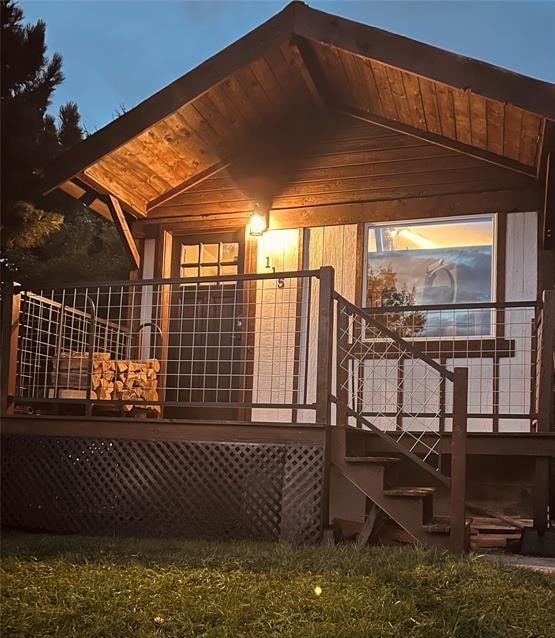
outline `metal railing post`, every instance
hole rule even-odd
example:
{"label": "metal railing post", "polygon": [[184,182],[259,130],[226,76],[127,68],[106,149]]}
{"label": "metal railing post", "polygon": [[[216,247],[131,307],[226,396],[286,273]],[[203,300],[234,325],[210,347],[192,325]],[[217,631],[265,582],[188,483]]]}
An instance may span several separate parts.
{"label": "metal railing post", "polygon": [[466,519],[466,479],[467,433],[468,383],[468,368],[456,367],[454,371],[453,394],[453,419],[451,449],[451,478],[450,511],[450,547],[453,552],[462,553],[467,550]]}
{"label": "metal railing post", "polygon": [[2,349],[1,360],[1,415],[6,416],[14,413],[14,399],[16,392],[17,366],[20,302],[21,298],[18,290],[19,284],[9,281],[4,283],[2,294],[2,326],[1,345]]}
{"label": "metal railing post", "polygon": [[324,458],[323,479],[321,501],[321,526],[324,530],[329,524],[329,509],[331,450],[331,406],[332,384],[333,344],[333,311],[334,271],[332,267],[327,266],[320,269],[319,280],[319,310],[318,319],[317,362],[316,413],[316,423],[325,426]]}

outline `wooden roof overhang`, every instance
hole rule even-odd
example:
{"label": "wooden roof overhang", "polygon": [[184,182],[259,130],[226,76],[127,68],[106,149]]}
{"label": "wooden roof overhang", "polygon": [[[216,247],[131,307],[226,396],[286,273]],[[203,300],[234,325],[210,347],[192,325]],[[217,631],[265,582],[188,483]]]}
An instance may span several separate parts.
{"label": "wooden roof overhang", "polygon": [[254,168],[267,148],[287,130],[308,127],[318,114],[335,112],[442,146],[543,182],[548,162],[547,155],[554,145],[555,85],[521,75],[374,28],[313,9],[295,1],[271,19],[59,157],[44,172],[44,192],[59,187],[106,218],[115,219],[113,201],[120,203],[123,211],[136,218],[156,218],[162,205],[222,171],[229,173],[234,166],[243,166],[241,186],[253,200],[265,197],[265,178],[249,179],[245,166]]}

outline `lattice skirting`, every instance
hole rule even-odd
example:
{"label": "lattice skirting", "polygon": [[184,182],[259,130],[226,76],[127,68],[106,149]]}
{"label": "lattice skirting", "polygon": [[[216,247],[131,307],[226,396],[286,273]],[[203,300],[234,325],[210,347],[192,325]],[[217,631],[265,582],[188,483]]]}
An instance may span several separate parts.
{"label": "lattice skirting", "polygon": [[2,437],[2,523],[4,527],[75,533],[144,536],[172,536],[228,539],[251,538],[273,540],[279,539],[297,543],[316,542],[320,535],[323,464],[323,449],[314,446],[294,445],[133,440],[9,435]]}

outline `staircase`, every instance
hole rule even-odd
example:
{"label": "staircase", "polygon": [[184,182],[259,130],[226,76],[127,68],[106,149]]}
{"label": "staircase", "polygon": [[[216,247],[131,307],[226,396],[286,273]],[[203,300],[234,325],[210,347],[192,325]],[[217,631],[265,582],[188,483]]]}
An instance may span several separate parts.
{"label": "staircase", "polygon": [[[467,388],[467,370],[460,368],[450,371],[422,352],[411,341],[377,321],[367,312],[334,293],[335,355],[335,378],[332,390],[336,411],[336,421],[330,429],[330,462],[335,469],[417,542],[429,547],[448,547],[459,552],[468,549],[468,531],[465,515]],[[432,421],[446,420],[446,385],[451,383],[452,403],[449,417],[452,421],[451,475],[447,476],[440,471],[440,444],[444,429],[427,425]],[[380,452],[373,453],[367,444],[358,445],[352,442],[354,432],[371,434],[380,441]],[[434,516],[434,495],[450,503],[450,518]],[[417,371],[419,378],[411,379],[412,389],[408,395],[403,384],[407,369]]]}
{"label": "staircase", "polygon": [[401,527],[417,542],[429,547],[448,547],[450,526],[446,524],[444,518],[438,519],[434,518],[434,494],[437,490],[446,489],[441,480],[437,481],[437,487],[426,485],[392,485],[388,477],[388,469],[391,473],[392,467],[402,462],[402,456],[351,456],[347,448],[348,428],[333,427],[331,437],[331,462],[335,469],[364,494],[381,510]]}

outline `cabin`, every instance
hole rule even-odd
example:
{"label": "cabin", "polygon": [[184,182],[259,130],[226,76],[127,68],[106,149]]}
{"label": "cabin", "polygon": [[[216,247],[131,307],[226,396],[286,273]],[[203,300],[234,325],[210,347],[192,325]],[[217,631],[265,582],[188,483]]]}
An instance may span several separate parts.
{"label": "cabin", "polygon": [[555,443],[553,398],[555,165],[555,86],[293,2],[270,20],[72,148],[44,171],[44,192],[59,189],[115,224],[133,267],[128,280],[73,284],[51,290],[28,290],[16,285],[4,289],[3,342],[2,505],[4,526],[62,532],[270,539],[309,544],[351,526],[359,542],[394,538],[457,550],[496,545],[500,525],[507,543],[528,526],[540,541],[552,525]]}

